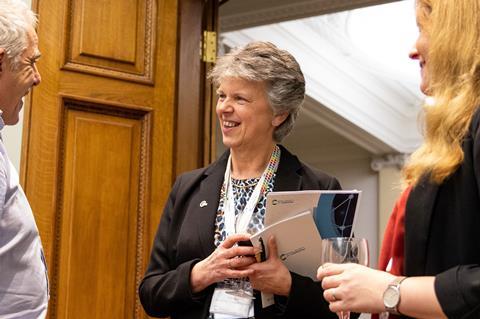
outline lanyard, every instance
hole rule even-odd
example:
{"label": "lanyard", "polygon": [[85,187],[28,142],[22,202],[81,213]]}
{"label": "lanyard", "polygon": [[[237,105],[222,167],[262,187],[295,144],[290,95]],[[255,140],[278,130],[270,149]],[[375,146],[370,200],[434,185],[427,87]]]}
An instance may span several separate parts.
{"label": "lanyard", "polygon": [[246,204],[244,210],[237,215],[235,213],[235,206],[232,181],[231,180],[231,155],[229,156],[224,177],[224,205],[225,227],[228,236],[237,233],[243,233],[247,232],[249,223],[260,198],[261,194],[267,192],[267,187],[263,187],[272,177],[278,166],[279,153],[280,151],[277,145],[276,148],[273,152],[271,158],[260,179],[255,187],[253,192]]}

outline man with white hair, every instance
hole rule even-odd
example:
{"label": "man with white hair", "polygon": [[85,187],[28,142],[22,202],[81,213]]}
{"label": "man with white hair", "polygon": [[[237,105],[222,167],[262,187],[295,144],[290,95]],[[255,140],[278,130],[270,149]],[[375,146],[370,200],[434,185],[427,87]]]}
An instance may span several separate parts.
{"label": "man with white hair", "polygon": [[[3,142],[0,137],[0,318],[4,319],[17,318],[27,319],[34,318],[45,318],[48,304],[48,281],[46,264],[38,231],[31,208],[19,183],[18,174],[9,159]],[[34,86],[39,84],[41,79],[35,63],[39,59],[38,40],[35,30],[37,22],[35,14],[20,0],[0,0],[0,131],[6,125],[15,125],[19,119],[19,113],[23,105],[23,98]]]}

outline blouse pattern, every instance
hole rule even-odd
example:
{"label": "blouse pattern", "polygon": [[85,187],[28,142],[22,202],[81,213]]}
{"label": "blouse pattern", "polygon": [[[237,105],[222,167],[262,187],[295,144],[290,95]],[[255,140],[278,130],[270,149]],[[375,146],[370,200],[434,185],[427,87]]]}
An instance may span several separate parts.
{"label": "blouse pattern", "polygon": [[[233,193],[235,206],[235,217],[237,218],[239,213],[242,213],[255,188],[260,179],[261,178],[243,179],[236,179],[232,178]],[[266,193],[261,195],[250,220],[247,231],[248,233],[253,234],[263,229],[264,223],[266,199],[266,195],[273,190],[276,175],[275,173],[268,184]],[[217,247],[226,239],[227,235],[225,226],[224,205],[224,192],[222,191],[220,195],[220,199],[215,222],[214,242]]]}

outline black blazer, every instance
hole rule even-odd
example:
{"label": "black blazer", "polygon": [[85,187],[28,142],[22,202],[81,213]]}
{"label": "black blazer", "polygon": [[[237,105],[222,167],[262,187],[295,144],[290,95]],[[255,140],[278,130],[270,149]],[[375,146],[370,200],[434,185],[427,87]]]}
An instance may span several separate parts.
{"label": "black blazer", "polygon": [[[224,173],[229,152],[227,151],[221,158],[209,166],[186,173],[178,177],[168,198],[154,242],[149,265],[139,288],[139,296],[145,310],[150,316],[195,319],[207,318],[214,285],[198,294],[193,294],[190,287],[190,271],[194,264],[210,255],[214,250],[214,220],[216,216]],[[258,305],[260,298],[255,299],[255,318],[336,318],[335,314],[329,311],[328,304],[323,297],[323,291],[320,285],[309,278],[292,273],[292,284],[290,296],[286,298],[276,297],[275,305],[262,309]],[[297,157],[288,152],[285,148],[281,147],[281,157],[275,180],[274,191],[326,189],[340,189],[340,184],[336,179],[314,169],[299,161]],[[201,201],[206,201],[208,206],[200,207]]]}
{"label": "black blazer", "polygon": [[450,318],[480,318],[480,127],[480,108],[473,117],[469,131],[463,142],[464,160],[457,170],[440,185],[435,185],[424,179],[414,188],[409,196],[406,207],[405,232],[405,276],[436,276],[435,283],[435,291],[444,312]]}

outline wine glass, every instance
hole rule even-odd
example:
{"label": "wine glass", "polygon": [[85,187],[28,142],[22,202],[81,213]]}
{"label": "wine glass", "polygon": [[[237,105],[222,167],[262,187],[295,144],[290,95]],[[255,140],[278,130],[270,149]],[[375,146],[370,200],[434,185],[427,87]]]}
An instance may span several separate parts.
{"label": "wine glass", "polygon": [[[369,260],[368,244],[366,238],[340,237],[333,237],[333,238],[322,239],[322,250],[321,263],[355,263],[368,266]],[[340,319],[350,319],[350,311],[344,312],[336,313]]]}

